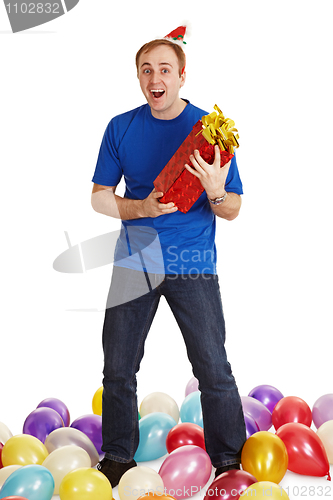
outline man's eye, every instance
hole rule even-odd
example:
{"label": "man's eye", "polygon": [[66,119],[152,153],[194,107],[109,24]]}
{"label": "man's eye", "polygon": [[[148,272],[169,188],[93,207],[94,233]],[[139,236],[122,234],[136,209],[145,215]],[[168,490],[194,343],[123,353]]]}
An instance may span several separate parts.
{"label": "man's eye", "polygon": [[145,69],[144,72],[145,74],[149,74],[150,72],[150,70],[149,69]]}
{"label": "man's eye", "polygon": [[162,70],[162,73],[168,73],[169,72],[168,69],[166,69],[166,68]]}

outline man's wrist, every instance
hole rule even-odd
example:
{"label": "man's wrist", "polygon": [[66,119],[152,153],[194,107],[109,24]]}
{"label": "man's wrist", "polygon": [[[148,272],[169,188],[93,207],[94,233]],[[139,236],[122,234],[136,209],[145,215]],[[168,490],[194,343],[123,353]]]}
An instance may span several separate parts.
{"label": "man's wrist", "polygon": [[224,193],[221,195],[213,197],[210,197],[208,194],[207,197],[210,203],[214,205],[218,205],[222,204],[225,200],[227,196],[227,192],[225,190]]}

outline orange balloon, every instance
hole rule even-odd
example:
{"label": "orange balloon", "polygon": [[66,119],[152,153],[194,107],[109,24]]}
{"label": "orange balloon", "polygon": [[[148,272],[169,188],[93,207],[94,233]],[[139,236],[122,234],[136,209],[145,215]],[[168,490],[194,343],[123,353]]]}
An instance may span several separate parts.
{"label": "orange balloon", "polygon": [[272,433],[267,431],[259,431],[248,438],[243,447],[241,458],[243,469],[251,474],[259,481],[269,481],[275,483],[279,483],[286,473],[288,466],[288,455],[286,447],[283,441],[279,437]]}
{"label": "orange balloon", "polygon": [[137,500],[150,500],[148,499],[157,500],[177,500],[172,496],[167,494],[155,493],[156,492],[149,493],[149,492],[139,497]]}

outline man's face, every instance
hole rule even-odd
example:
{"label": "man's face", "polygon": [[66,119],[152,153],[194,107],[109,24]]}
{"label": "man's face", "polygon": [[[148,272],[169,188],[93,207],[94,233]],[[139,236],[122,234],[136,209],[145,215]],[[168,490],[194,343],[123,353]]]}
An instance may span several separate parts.
{"label": "man's face", "polygon": [[138,67],[138,76],[141,89],[146,98],[151,110],[153,116],[162,119],[172,119],[179,115],[184,107],[184,103],[179,96],[179,91],[185,82],[185,72],[179,77],[179,65],[177,56],[172,48],[164,45],[161,45],[140,56]]}

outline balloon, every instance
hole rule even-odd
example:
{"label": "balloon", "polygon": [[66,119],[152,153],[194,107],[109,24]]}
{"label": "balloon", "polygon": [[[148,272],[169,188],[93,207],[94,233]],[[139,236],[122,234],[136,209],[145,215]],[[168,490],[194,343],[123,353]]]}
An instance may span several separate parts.
{"label": "balloon", "polygon": [[154,460],[161,457],[167,453],[166,443],[166,439],[169,432],[176,424],[175,420],[168,414],[160,412],[155,412],[142,417],[139,422],[139,445],[133,459],[138,462]]}
{"label": "balloon", "polygon": [[99,455],[102,453],[101,447],[102,445],[102,418],[100,415],[90,414],[89,415],[85,415],[78,418],[72,422],[71,427],[81,431],[92,441]]}
{"label": "balloon", "polygon": [[58,413],[61,417],[65,427],[69,426],[70,420],[70,416],[69,411],[66,405],[60,400],[56,398],[47,398],[42,401],[37,407],[37,408],[44,407],[48,407],[58,412]]}
{"label": "balloon", "polygon": [[89,455],[84,449],[74,445],[68,445],[63,447],[62,447],[55,450],[45,459],[42,465],[50,471],[54,479],[55,483],[54,494],[59,494],[59,488],[62,480],[70,471],[82,468],[91,468],[91,461]]}
{"label": "balloon", "polygon": [[151,413],[160,412],[165,413],[169,415],[178,423],[179,419],[179,410],[178,406],[176,402],[173,398],[166,394],[161,392],[155,392],[146,396],[141,403],[139,410],[141,418]]}
{"label": "balloon", "polygon": [[189,422],[194,423],[202,427],[203,427],[203,422],[201,402],[200,398],[201,396],[201,391],[196,391],[189,394],[184,400],[181,406],[180,411],[180,417],[182,422]]}
{"label": "balloon", "polygon": [[149,492],[139,497],[138,500],[175,500],[175,498],[170,495],[158,493],[151,493]]}
{"label": "balloon", "polygon": [[38,439],[43,443],[44,443],[47,436],[53,431],[64,426],[63,421],[59,413],[51,408],[41,407],[31,412],[26,419],[23,426],[23,434],[28,434],[34,436]]}
{"label": "balloon", "polygon": [[92,468],[79,468],[68,473],[63,479],[60,485],[59,494],[61,500],[112,500],[112,488],[110,482],[102,472]]}
{"label": "balloon", "polygon": [[164,486],[163,481],[159,474],[154,470],[148,467],[142,466],[135,466],[124,473],[119,482],[118,489],[118,494],[121,500],[129,500],[127,499],[135,500],[149,491],[149,497],[153,492],[163,494],[164,490]]}
{"label": "balloon", "polygon": [[272,482],[268,481],[261,481],[256,483],[255,483],[247,488],[242,495],[242,498],[255,498],[258,500],[262,499],[263,500],[267,500],[268,497],[271,500],[290,500],[287,494],[283,488]]}
{"label": "balloon", "polygon": [[289,397],[285,397],[278,402],[275,407],[272,414],[272,421],[274,426],[276,430],[281,426],[287,423],[294,422],[302,423],[310,427],[312,422],[312,414],[310,408],[305,401],[300,398],[292,396],[287,396]]}
{"label": "balloon", "polygon": [[272,413],[275,406],[278,401],[284,397],[282,393],[276,388],[270,385],[259,385],[250,391],[249,395],[247,396],[252,397],[258,400],[266,406],[268,410]]}
{"label": "balloon", "polygon": [[333,394],[326,394],[317,399],[313,406],[312,413],[314,423],[317,429],[325,422],[333,419]]}
{"label": "balloon", "polygon": [[252,435],[260,430],[258,425],[251,415],[249,413],[245,412],[244,413],[244,417],[246,428],[246,437],[247,439]]}
{"label": "balloon", "polygon": [[327,454],[328,459],[330,464],[333,464],[333,420],[330,420],[325,422],[321,425],[317,431],[317,436],[319,437],[323,444]]}
{"label": "balloon", "polygon": [[2,461],[4,466],[13,465],[21,465],[23,466],[31,464],[37,464],[41,465],[48,455],[48,452],[44,444],[35,437],[30,435],[23,434],[14,436],[6,442],[2,451]]}
{"label": "balloon", "polygon": [[4,445],[0,442],[0,469],[4,467],[3,466],[1,458],[2,454],[2,450]]}
{"label": "balloon", "polygon": [[186,397],[191,393],[199,390],[198,387],[199,382],[198,381],[196,378],[197,377],[192,377],[189,381],[186,386],[185,393],[185,397]]}
{"label": "balloon", "polygon": [[166,493],[179,499],[191,496],[199,492],[202,487],[206,484],[211,474],[212,467],[210,459],[206,451],[197,446],[191,445],[186,445],[176,449],[165,459],[160,468],[159,473],[163,480]]}
{"label": "balloon", "polygon": [[241,399],[244,413],[248,413],[255,421],[261,431],[268,431],[272,425],[272,417],[271,412],[267,409],[265,405],[256,399],[248,396],[242,396]]}
{"label": "balloon", "polygon": [[298,423],[288,423],[283,425],[277,430],[276,435],[282,439],[286,446],[288,454],[288,469],[297,473],[312,476],[320,476],[329,475],[329,464],[326,452],[323,444],[315,432],[304,424]]}
{"label": "balloon", "polygon": [[196,424],[188,422],[184,423],[180,423],[173,427],[169,432],[166,439],[166,448],[169,453],[178,448],[185,445],[195,445],[200,447],[205,450],[205,445],[203,428]]}
{"label": "balloon", "polygon": [[102,415],[102,400],[103,390],[103,386],[101,386],[95,393],[92,400],[92,408],[93,414],[100,415]]}
{"label": "balloon", "polygon": [[5,444],[7,440],[14,436],[13,435],[9,429],[4,423],[0,422],[0,442],[3,444]]}
{"label": "balloon", "polygon": [[21,467],[20,465],[12,465],[4,467],[0,470],[0,490],[5,481],[13,472]]}
{"label": "balloon", "polygon": [[205,496],[203,500],[238,500],[244,490],[249,486],[257,481],[256,478],[249,473],[245,471],[241,470],[230,470],[223,473],[216,478],[211,484],[208,488]]}
{"label": "balloon", "polygon": [[91,440],[87,437],[84,433],[77,429],[69,427],[64,427],[54,431],[46,438],[45,442],[45,446],[50,453],[56,449],[68,445],[75,445],[80,447],[84,449],[89,454],[91,461],[91,467],[95,466],[99,461],[99,456],[95,447]]}
{"label": "balloon", "polygon": [[253,475],[259,481],[270,481],[275,483],[279,483],[286,473],[288,465],[288,455],[286,447],[283,441],[276,435],[267,431],[259,431],[250,437],[245,443],[242,450],[241,461],[243,469]]}
{"label": "balloon", "polygon": [[2,500],[29,500],[25,497],[19,496],[14,495],[16,496],[12,496],[4,497],[4,499]]}
{"label": "balloon", "polygon": [[8,477],[3,486],[0,493],[0,499],[6,498],[6,496],[15,495],[21,495],[31,500],[51,500],[53,495],[54,487],[54,481],[51,473],[44,467],[40,465],[27,465],[16,470]]}

